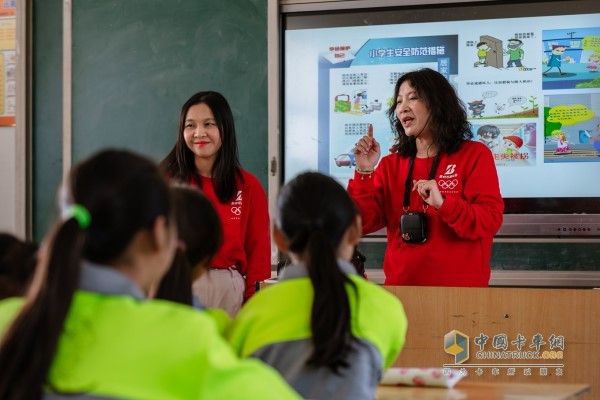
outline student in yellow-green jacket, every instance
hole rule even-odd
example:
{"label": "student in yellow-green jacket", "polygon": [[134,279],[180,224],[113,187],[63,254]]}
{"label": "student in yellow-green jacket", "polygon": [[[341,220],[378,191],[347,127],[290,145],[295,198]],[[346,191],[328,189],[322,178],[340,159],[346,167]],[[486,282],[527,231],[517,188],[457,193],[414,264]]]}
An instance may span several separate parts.
{"label": "student in yellow-green jacket", "polygon": [[262,399],[294,399],[298,397],[274,371],[257,361],[239,360],[219,334],[212,318],[200,311],[165,301],[146,301],[148,290],[157,285],[171,263],[177,244],[176,225],[173,220],[169,190],[157,167],[149,160],[126,151],[104,150],[73,169],[63,188],[63,221],[57,224],[41,254],[32,286],[25,300],[9,299],[0,302],[0,330],[3,334],[0,344],[0,398],[4,400],[54,398],[185,399],[232,399],[249,398],[248,393],[259,393]]}
{"label": "student in yellow-green jacket", "polygon": [[406,316],[399,300],[385,290],[357,275],[354,267],[350,263],[354,247],[361,237],[361,220],[356,206],[343,187],[331,178],[316,172],[309,172],[300,175],[287,184],[280,194],[273,236],[280,250],[289,254],[294,264],[285,268],[279,282],[258,293],[241,310],[228,333],[229,341],[240,356],[258,358],[271,365],[305,398],[318,399],[373,399],[384,369],[390,366],[398,355],[404,343],[407,326]]}

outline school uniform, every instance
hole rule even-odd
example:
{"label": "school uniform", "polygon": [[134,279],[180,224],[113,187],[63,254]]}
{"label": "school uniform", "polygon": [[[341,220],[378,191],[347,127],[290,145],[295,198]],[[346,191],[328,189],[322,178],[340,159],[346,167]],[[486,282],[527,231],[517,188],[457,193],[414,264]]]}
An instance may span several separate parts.
{"label": "school uniform", "polygon": [[339,376],[326,367],[316,368],[307,366],[306,362],[312,353],[311,330],[311,316],[314,292],[306,267],[302,265],[286,266],[279,282],[256,294],[244,307],[233,322],[228,334],[229,342],[239,356],[259,358],[276,369],[293,388],[305,398],[316,399],[373,399],[384,369],[392,365],[404,344],[407,325],[406,315],[399,300],[384,289],[356,275],[354,267],[346,261],[338,260],[339,266],[356,286],[356,291],[350,284],[346,284],[351,310],[351,333],[358,340],[347,358],[349,368],[341,368]]}
{"label": "school uniform", "polygon": [[[82,268],[80,289],[75,293],[48,377],[48,388],[60,393],[73,393],[112,398],[145,399],[236,399],[248,398],[248,393],[260,393],[261,399],[294,399],[299,398],[273,370],[254,360],[239,360],[221,337],[211,317],[200,311],[170,302],[160,300],[146,301],[142,292],[132,281],[112,268],[86,263]],[[0,302],[1,332],[7,329],[7,313],[15,314],[20,307],[16,307],[18,300]]]}

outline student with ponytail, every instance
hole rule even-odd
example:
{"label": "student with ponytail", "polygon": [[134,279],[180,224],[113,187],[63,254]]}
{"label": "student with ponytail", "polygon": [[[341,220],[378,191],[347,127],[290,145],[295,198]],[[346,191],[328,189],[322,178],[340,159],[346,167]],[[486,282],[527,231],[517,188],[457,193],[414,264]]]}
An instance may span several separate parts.
{"label": "student with ponytail", "polygon": [[[31,287],[21,307],[14,298],[0,302],[0,357],[0,398],[4,400],[57,399],[162,399],[243,398],[237,387],[260,391],[263,398],[297,398],[276,373],[257,363],[250,363],[238,360],[218,333],[212,318],[203,313],[170,302],[146,300],[146,294],[156,286],[170,265],[177,245],[176,225],[173,221],[169,189],[157,167],[149,160],[126,151],[106,150],[88,159],[74,169],[63,186],[62,220],[58,223],[43,247]],[[9,313],[17,315],[7,319]]]}
{"label": "student with ponytail", "polygon": [[307,172],[296,177],[283,188],[279,198],[274,233],[274,239],[281,251],[289,254],[294,264],[284,269],[279,282],[258,293],[243,308],[228,333],[229,341],[237,353],[245,357],[256,357],[271,365],[305,398],[334,399],[373,399],[384,368],[389,367],[397,357],[404,343],[407,325],[405,313],[398,299],[383,289],[356,275],[356,270],[350,263],[354,247],[361,237],[361,220],[357,209],[344,188],[331,178],[316,172]]}

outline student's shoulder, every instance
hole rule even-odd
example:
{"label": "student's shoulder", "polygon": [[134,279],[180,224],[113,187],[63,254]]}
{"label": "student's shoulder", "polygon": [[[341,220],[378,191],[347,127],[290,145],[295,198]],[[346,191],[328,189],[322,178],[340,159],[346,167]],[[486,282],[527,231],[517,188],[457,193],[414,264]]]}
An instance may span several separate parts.
{"label": "student's shoulder", "polygon": [[0,332],[3,332],[5,329],[17,315],[25,303],[24,298],[20,297],[15,297],[11,298],[0,300]]}
{"label": "student's shoulder", "polygon": [[212,329],[217,330],[214,320],[211,316],[204,312],[191,307],[164,300],[140,300],[127,296],[104,296],[93,292],[79,291],[74,302],[74,307],[81,313],[86,314],[96,311],[105,315],[110,315],[109,321],[116,320],[134,323],[139,326],[156,327],[167,330],[172,328],[181,334],[187,332],[195,332],[199,329]]}
{"label": "student's shoulder", "polygon": [[[298,278],[296,279],[288,279],[275,283],[263,288],[251,297],[238,315],[237,320],[253,320],[266,318],[269,319],[274,315],[283,315],[288,314],[293,310],[300,310],[311,306],[313,297],[312,284],[308,278]],[[268,309],[268,313],[264,312]]]}
{"label": "student's shoulder", "polygon": [[367,301],[375,304],[383,302],[393,307],[398,307],[402,308],[402,305],[399,299],[394,295],[380,286],[357,275],[349,275],[351,279],[355,284],[361,297],[361,301]]}

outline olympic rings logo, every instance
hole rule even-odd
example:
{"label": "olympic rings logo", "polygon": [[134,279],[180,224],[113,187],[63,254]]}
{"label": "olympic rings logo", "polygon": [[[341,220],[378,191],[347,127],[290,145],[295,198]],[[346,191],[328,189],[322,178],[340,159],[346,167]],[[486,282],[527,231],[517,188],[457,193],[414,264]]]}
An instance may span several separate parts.
{"label": "olympic rings logo", "polygon": [[458,180],[456,179],[452,180],[442,180],[438,181],[438,185],[443,189],[454,189],[458,184]]}
{"label": "olympic rings logo", "polygon": [[234,215],[238,216],[241,215],[241,207],[231,207],[231,211]]}

